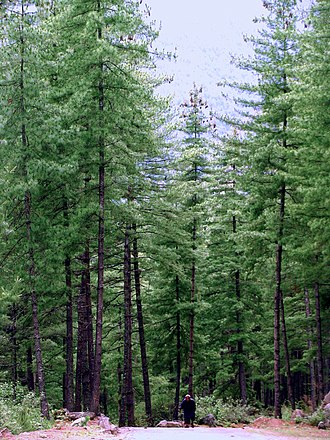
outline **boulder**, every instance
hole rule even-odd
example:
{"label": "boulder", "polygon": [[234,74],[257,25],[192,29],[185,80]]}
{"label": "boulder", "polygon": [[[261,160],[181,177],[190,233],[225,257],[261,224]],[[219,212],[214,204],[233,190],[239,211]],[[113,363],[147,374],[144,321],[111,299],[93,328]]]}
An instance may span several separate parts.
{"label": "boulder", "polygon": [[207,414],[205,417],[199,420],[199,424],[208,425],[210,427],[216,427],[217,425],[215,416],[212,414]]}
{"label": "boulder", "polygon": [[328,404],[330,404],[330,392],[328,392],[325,396],[322,402],[322,406],[323,408]]}
{"label": "boulder", "polygon": [[95,418],[96,414],[93,412],[88,411],[82,412],[71,412],[67,411],[66,414],[67,418],[71,420],[75,420],[79,419],[83,417],[87,418],[87,417],[91,420]]}
{"label": "boulder", "polygon": [[292,413],[291,416],[291,420],[295,420],[299,418],[303,418],[306,417],[305,412],[304,414],[303,410],[299,409],[295,409]]}
{"label": "boulder", "polygon": [[156,426],[156,427],[175,428],[181,428],[183,425],[181,421],[173,421],[161,420]]}
{"label": "boulder", "polygon": [[119,428],[115,425],[110,422],[109,418],[102,414],[101,414],[100,418],[99,416],[98,424],[105,432],[110,433],[113,435],[117,435],[119,431]]}
{"label": "boulder", "polygon": [[325,412],[325,417],[330,420],[330,403],[326,404],[323,408],[324,414]]}
{"label": "boulder", "polygon": [[86,426],[87,423],[89,419],[86,417],[81,417],[79,418],[74,420],[71,424],[72,427],[77,426]]}

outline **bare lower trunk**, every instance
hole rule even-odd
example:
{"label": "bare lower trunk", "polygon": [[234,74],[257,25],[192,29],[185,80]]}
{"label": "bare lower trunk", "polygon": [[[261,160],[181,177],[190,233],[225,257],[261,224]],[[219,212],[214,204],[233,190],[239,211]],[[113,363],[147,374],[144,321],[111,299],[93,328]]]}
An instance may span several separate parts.
{"label": "bare lower trunk", "polygon": [[[96,323],[95,346],[95,351],[93,375],[93,382],[91,402],[90,408],[92,412],[99,413],[99,407],[101,387],[102,348],[103,316],[104,275],[104,249],[105,227],[105,148],[103,135],[101,135],[98,140],[99,146],[99,202],[98,255],[98,273],[97,296]],[[101,129],[103,125],[103,115],[105,102],[103,78],[103,63],[100,61],[100,79],[98,89],[98,103],[100,120],[100,124],[99,128]],[[98,30],[98,39],[102,40],[102,32],[100,28]],[[101,4],[98,0],[98,11],[101,11]]]}
{"label": "bare lower trunk", "polygon": [[275,274],[276,278],[276,286],[274,296],[274,414],[276,418],[281,418],[280,379],[280,315],[281,293],[282,269],[282,258],[283,248],[282,244],[284,220],[285,198],[285,185],[283,184],[280,190],[280,204],[279,221],[278,242],[276,246],[276,270]]}
{"label": "bare lower trunk", "polygon": [[[140,272],[139,266],[138,243],[137,238],[135,235],[133,242],[134,273],[136,298],[137,314],[139,333],[140,347],[141,355],[142,371],[144,390],[145,408],[148,427],[153,425],[151,398],[148,367],[146,347],[144,327],[143,311],[142,307],[141,292]],[[133,225],[134,232],[136,235],[136,225]]]}
{"label": "bare lower trunk", "polygon": [[292,378],[290,364],[289,348],[288,347],[286,328],[285,315],[283,296],[283,292],[281,290],[281,311],[282,331],[283,343],[285,359],[286,371],[287,378],[288,398],[290,402],[292,410],[296,409],[295,408],[295,402],[292,384]]}
{"label": "bare lower trunk", "polygon": [[174,408],[173,419],[178,421],[179,415],[180,394],[181,374],[181,318],[179,308],[180,295],[179,284],[179,278],[177,274],[175,280],[176,299],[177,307],[178,309],[176,313],[176,351],[177,349],[176,356],[176,386],[175,397]]}
{"label": "bare lower trunk", "polygon": [[[188,393],[193,396],[193,386],[194,364],[194,337],[195,313],[194,308],[196,288],[196,268],[195,255],[193,255],[193,258],[191,270],[191,293],[190,302],[191,306],[190,317],[190,322],[189,345],[189,350],[188,381],[189,379],[188,386]],[[193,223],[192,240],[192,247],[194,252],[196,248],[196,243],[197,223],[195,218]]]}
{"label": "bare lower trunk", "polygon": [[321,314],[320,307],[319,284],[317,281],[314,286],[315,298],[316,323],[317,337],[317,366],[318,388],[318,401],[319,405],[322,401],[324,396],[324,383],[323,360],[322,334]]}
{"label": "bare lower trunk", "polygon": [[66,337],[65,341],[66,357],[66,363],[65,386],[65,398],[64,407],[68,409],[69,411],[73,411],[74,407],[74,378],[73,355],[73,317],[72,294],[71,267],[71,261],[68,256],[65,260],[66,289],[67,294],[66,311]]}
{"label": "bare lower trunk", "polygon": [[[315,411],[317,407],[316,385],[315,380],[315,376],[314,359],[311,359],[309,363],[310,371],[310,383],[311,397],[312,407],[313,411]],[[304,293],[305,291],[305,304],[306,316],[307,320],[310,320],[311,314],[310,309],[310,305],[309,294],[308,289],[305,288]],[[307,327],[308,339],[308,350],[311,351],[312,347],[312,328],[310,324],[309,323]]]}
{"label": "bare lower trunk", "polygon": [[122,396],[120,420],[119,422],[120,426],[125,426],[127,421],[127,426],[134,426],[135,422],[134,411],[134,399],[132,375],[132,302],[131,279],[131,262],[130,239],[130,228],[128,225],[125,232],[124,255],[124,356],[123,377]]}
{"label": "bare lower trunk", "polygon": [[[40,331],[39,329],[38,304],[37,295],[35,289],[35,254],[32,237],[32,227],[31,210],[32,204],[30,191],[26,189],[24,200],[24,208],[26,227],[26,232],[28,251],[28,262],[29,288],[32,310],[32,317],[34,337],[34,341],[36,364],[37,371],[38,387],[40,396],[41,412],[44,417],[49,418],[49,410],[46,396],[45,381],[42,356]],[[24,21],[26,14],[24,7],[24,3],[22,3],[20,12],[21,16],[20,37],[20,80],[19,84],[20,94],[20,108],[22,120],[21,127],[21,141],[22,147],[27,161],[29,155],[28,150],[29,146],[27,137],[25,119],[26,115],[25,100],[25,58]],[[24,175],[26,179],[26,169],[24,169]]]}

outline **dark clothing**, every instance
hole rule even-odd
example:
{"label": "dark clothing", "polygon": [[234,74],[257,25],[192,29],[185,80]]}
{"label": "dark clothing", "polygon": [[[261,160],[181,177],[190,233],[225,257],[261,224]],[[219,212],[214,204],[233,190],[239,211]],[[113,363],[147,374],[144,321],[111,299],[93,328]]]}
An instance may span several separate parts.
{"label": "dark clothing", "polygon": [[195,418],[195,412],[196,406],[195,401],[191,398],[189,399],[185,399],[181,402],[180,407],[180,409],[182,409],[184,413],[184,422],[189,425],[190,421],[192,425]]}

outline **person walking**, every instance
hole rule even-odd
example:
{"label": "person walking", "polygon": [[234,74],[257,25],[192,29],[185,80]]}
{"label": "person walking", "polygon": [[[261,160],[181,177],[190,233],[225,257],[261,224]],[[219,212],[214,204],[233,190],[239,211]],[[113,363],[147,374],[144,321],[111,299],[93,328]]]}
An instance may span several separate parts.
{"label": "person walking", "polygon": [[189,424],[191,424],[191,427],[194,428],[194,424],[196,405],[194,399],[188,394],[186,394],[183,400],[180,405],[180,410],[183,410],[184,418],[184,427],[187,428],[189,427]]}

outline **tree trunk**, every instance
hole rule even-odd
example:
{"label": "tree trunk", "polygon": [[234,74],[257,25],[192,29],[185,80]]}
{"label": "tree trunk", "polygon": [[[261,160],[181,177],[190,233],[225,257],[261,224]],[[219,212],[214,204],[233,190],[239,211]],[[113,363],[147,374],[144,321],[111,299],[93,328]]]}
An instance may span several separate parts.
{"label": "tree trunk", "polygon": [[91,292],[90,269],[90,263],[89,242],[87,242],[85,251],[84,256],[84,264],[86,287],[86,311],[85,318],[87,334],[88,361],[89,379],[89,385],[90,393],[92,390],[92,386],[94,378],[93,373],[95,357],[94,352],[93,326],[92,302],[91,297]]}
{"label": "tree trunk", "polygon": [[74,411],[74,378],[73,355],[73,317],[72,294],[71,265],[71,260],[68,255],[65,260],[66,291],[67,292],[66,313],[66,337],[65,341],[66,357],[66,363],[65,386],[65,398],[64,407],[70,411]]}
{"label": "tree trunk", "polygon": [[176,317],[176,350],[177,348],[176,357],[176,386],[175,397],[174,408],[173,419],[178,421],[179,415],[180,394],[181,374],[181,318],[179,308],[180,297],[179,282],[179,277],[177,274],[175,279],[176,299],[177,308]]}
{"label": "tree trunk", "polygon": [[280,384],[280,312],[281,292],[282,270],[282,258],[283,248],[282,243],[284,222],[285,202],[285,186],[283,183],[280,189],[280,204],[279,221],[278,240],[276,248],[276,286],[274,296],[274,414],[276,418],[281,418]]}
{"label": "tree trunk", "polygon": [[320,307],[319,284],[317,281],[314,285],[315,301],[316,320],[317,342],[317,367],[318,389],[318,401],[319,405],[322,401],[324,396],[324,383],[323,362],[323,358],[322,335],[321,314]]}
{"label": "tree trunk", "polygon": [[[193,385],[194,363],[194,327],[195,313],[194,308],[196,288],[196,266],[195,255],[193,255],[193,259],[191,269],[191,292],[190,303],[191,307],[190,316],[190,321],[189,344],[189,351],[188,374],[188,393],[193,396]],[[197,222],[195,217],[193,221],[192,240],[192,247],[193,253],[196,248],[196,244]],[[196,195],[194,195],[194,205],[196,202]],[[197,172],[195,166],[195,173]]]}
{"label": "tree trunk", "polygon": [[285,359],[286,370],[287,380],[288,395],[288,399],[290,402],[292,410],[296,409],[295,408],[295,402],[293,389],[292,384],[292,378],[290,364],[289,348],[288,347],[286,328],[285,318],[285,314],[283,297],[283,293],[282,291],[280,292],[281,296],[281,312],[282,330],[283,344]]}
{"label": "tree trunk", "polygon": [[127,426],[134,426],[135,422],[134,411],[134,399],[132,373],[132,302],[131,279],[131,262],[130,239],[130,226],[127,225],[125,233],[124,244],[124,356],[123,379],[122,394],[121,411],[119,425],[125,427],[127,419]]}
{"label": "tree trunk", "polygon": [[136,235],[137,229],[135,223],[133,226],[134,233],[135,235],[133,241],[134,274],[135,284],[136,299],[137,311],[137,316],[139,332],[140,346],[141,354],[142,372],[144,388],[144,392],[145,408],[148,427],[153,425],[151,398],[148,367],[146,347],[144,327],[143,311],[142,306],[141,293],[141,289],[140,276],[141,272],[139,268],[138,242]]}
{"label": "tree trunk", "polygon": [[[241,333],[241,323],[242,319],[240,309],[239,307],[236,311],[236,318],[238,339],[237,344],[238,359],[239,379],[240,397],[244,405],[247,401],[247,393],[246,380],[245,367],[243,359],[244,354],[244,350],[242,338],[239,337]],[[238,268],[235,272],[235,286],[236,300],[240,306],[241,300],[240,272]],[[232,217],[233,233],[235,234],[237,231],[236,215]],[[233,166],[234,171],[236,166]]]}
{"label": "tree trunk", "polygon": [[[310,388],[312,407],[313,411],[315,411],[317,407],[316,385],[315,380],[315,372],[314,361],[312,358],[309,363],[310,373]],[[310,306],[309,293],[307,288],[304,289],[305,297],[305,304],[306,316],[308,323],[307,329],[308,337],[308,350],[311,351],[312,347],[312,328],[309,322],[311,315]]]}
{"label": "tree trunk", "polygon": [[78,326],[77,333],[77,352],[76,371],[75,394],[75,411],[80,411],[83,409],[82,404],[83,400],[82,395],[83,382],[84,366],[87,360],[87,342],[85,328],[85,320],[86,298],[86,283],[85,272],[83,269],[81,279],[81,285],[77,303]]}
{"label": "tree trunk", "polygon": [[41,407],[41,412],[44,417],[48,419],[49,417],[49,409],[46,394],[44,373],[42,355],[38,313],[38,304],[37,297],[34,285],[35,273],[34,251],[31,236],[31,196],[28,190],[25,195],[25,215],[26,221],[27,239],[29,247],[29,279],[32,310],[32,317],[34,333],[34,340],[36,361],[38,385]]}
{"label": "tree trunk", "polygon": [[[40,392],[41,413],[45,418],[49,418],[49,410],[46,396],[45,383],[42,355],[38,313],[38,306],[37,295],[35,289],[35,260],[32,236],[31,219],[31,210],[32,204],[30,191],[26,189],[24,200],[24,210],[26,225],[26,233],[28,248],[29,267],[28,271],[29,279],[29,289],[31,301],[35,352],[39,394]],[[24,5],[22,2],[21,7],[20,49],[20,82],[19,86],[20,92],[20,107],[22,120],[21,127],[21,138],[22,148],[25,153],[27,161],[28,155],[28,143],[25,120],[26,115],[25,102],[25,88],[24,79],[25,59],[24,20],[25,14]],[[24,172],[27,182],[26,169],[25,167]]]}
{"label": "tree trunk", "polygon": [[[92,394],[90,410],[98,415],[99,411],[99,407],[101,387],[102,348],[103,311],[104,277],[104,244],[105,222],[104,218],[105,214],[105,148],[103,135],[100,135],[99,140],[99,217],[98,240],[98,273],[97,296],[96,322],[95,351]],[[99,128],[101,129],[103,125],[103,115],[105,100],[104,95],[103,72],[103,63],[100,61],[100,79],[98,89],[98,94],[99,100],[98,104],[100,119],[100,124]],[[98,32],[98,39],[102,40],[102,31],[99,27]],[[98,10],[100,13],[101,7],[100,0],[98,3]]]}
{"label": "tree trunk", "polygon": [[10,309],[9,318],[10,316],[10,325],[8,329],[10,340],[11,352],[12,356],[11,363],[11,379],[13,386],[13,399],[16,400],[17,396],[16,388],[17,388],[18,375],[17,353],[18,349],[17,338],[17,314],[18,312],[17,305],[14,303]]}

